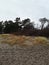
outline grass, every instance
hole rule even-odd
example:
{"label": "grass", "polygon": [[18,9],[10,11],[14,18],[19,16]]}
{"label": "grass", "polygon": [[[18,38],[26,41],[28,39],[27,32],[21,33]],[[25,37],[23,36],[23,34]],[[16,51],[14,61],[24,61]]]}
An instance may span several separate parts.
{"label": "grass", "polygon": [[18,36],[10,34],[0,34],[0,43],[3,43],[13,45],[17,44],[22,45],[30,45],[43,44],[47,44],[48,43],[49,45],[49,42],[47,38],[45,37],[39,37],[41,36],[37,37],[25,36]]}
{"label": "grass", "polygon": [[35,37],[34,40],[34,44],[47,44],[48,43],[48,39],[45,37]]}

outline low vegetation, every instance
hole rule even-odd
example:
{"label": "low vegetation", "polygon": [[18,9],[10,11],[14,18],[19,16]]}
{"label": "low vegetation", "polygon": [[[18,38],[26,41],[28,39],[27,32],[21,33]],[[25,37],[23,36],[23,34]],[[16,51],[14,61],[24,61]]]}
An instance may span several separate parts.
{"label": "low vegetation", "polygon": [[48,39],[44,37],[35,37],[34,39],[34,43],[37,44],[47,44],[48,43]]}
{"label": "low vegetation", "polygon": [[49,42],[47,38],[46,37],[42,37],[38,36],[40,37],[27,36],[18,36],[10,34],[0,34],[0,43],[3,43],[13,45],[17,44],[21,45],[25,45],[23,46],[27,45],[31,45],[42,44],[49,44]]}

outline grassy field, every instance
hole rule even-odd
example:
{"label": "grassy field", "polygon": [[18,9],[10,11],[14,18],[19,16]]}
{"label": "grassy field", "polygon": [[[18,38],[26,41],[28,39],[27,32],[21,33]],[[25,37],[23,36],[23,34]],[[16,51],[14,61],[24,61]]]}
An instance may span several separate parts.
{"label": "grassy field", "polygon": [[17,44],[26,46],[29,45],[34,45],[41,44],[45,44],[43,45],[48,44],[49,46],[49,39],[45,38],[47,37],[43,37],[37,36],[39,37],[27,36],[18,36],[10,34],[0,34],[0,43],[3,43],[13,45]]}

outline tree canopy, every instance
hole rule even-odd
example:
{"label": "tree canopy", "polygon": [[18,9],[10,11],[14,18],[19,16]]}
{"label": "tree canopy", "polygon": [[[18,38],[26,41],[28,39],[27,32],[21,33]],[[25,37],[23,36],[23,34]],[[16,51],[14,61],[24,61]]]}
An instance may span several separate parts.
{"label": "tree canopy", "polygon": [[[23,20],[20,19],[20,17],[17,17],[14,21],[16,22],[11,21],[13,20],[10,20],[6,21],[8,20],[4,21],[0,21],[0,33],[7,33],[12,34],[10,33],[15,34],[13,33],[18,34],[23,35],[21,34],[28,35],[44,35],[42,36],[46,35],[47,37],[47,33],[49,36],[49,19],[48,19],[44,17],[45,18],[41,18],[40,17],[39,22],[41,22],[41,28],[42,29],[38,28],[39,24],[38,25],[35,29],[35,27],[34,23],[36,22],[30,22],[32,21],[28,18]],[[48,23],[46,27],[44,27],[44,26],[46,22]]]}

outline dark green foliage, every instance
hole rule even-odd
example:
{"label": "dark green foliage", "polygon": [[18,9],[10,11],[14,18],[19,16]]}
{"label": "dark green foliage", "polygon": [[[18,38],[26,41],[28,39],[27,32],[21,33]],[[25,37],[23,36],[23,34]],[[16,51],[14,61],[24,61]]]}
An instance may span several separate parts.
{"label": "dark green foliage", "polygon": [[[41,18],[39,19],[41,23],[41,28],[40,29],[36,27],[36,29],[33,21],[32,23],[31,20],[28,18],[21,21],[19,17],[18,16],[15,20],[15,22],[14,22],[11,20],[7,21],[7,19],[5,22],[1,21],[0,24],[0,33],[6,33],[11,34],[9,33],[20,35],[27,35],[40,36],[44,36],[49,37],[49,20],[46,18]],[[44,27],[44,26],[46,22],[48,23],[46,27]]]}
{"label": "dark green foliage", "polygon": [[3,21],[1,21],[0,24],[0,33],[2,33],[2,32],[3,24],[2,26]]}

